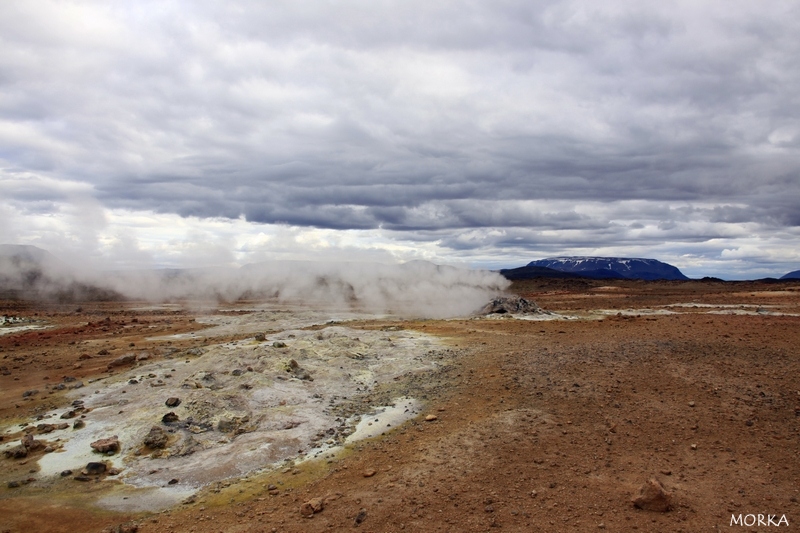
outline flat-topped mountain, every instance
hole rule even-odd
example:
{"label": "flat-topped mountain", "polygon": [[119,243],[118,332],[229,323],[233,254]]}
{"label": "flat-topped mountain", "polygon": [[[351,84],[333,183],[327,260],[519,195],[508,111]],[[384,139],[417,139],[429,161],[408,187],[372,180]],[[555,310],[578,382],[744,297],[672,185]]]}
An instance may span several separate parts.
{"label": "flat-topped mountain", "polygon": [[526,267],[543,267],[562,272],[572,273],[584,277],[600,279],[615,279],[670,280],[685,280],[689,279],[676,267],[654,259],[638,258],[598,257],[577,257],[557,257],[538,260],[530,262]]}

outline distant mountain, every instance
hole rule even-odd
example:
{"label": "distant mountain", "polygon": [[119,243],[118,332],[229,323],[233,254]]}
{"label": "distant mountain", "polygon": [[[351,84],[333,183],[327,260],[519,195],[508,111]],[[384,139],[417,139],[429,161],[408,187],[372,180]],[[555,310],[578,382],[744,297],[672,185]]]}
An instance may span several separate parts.
{"label": "distant mountain", "polygon": [[48,277],[48,272],[57,268],[59,263],[57,258],[48,252],[35,246],[2,244],[0,248],[0,287],[15,290],[28,290],[43,279]]}
{"label": "distant mountain", "polygon": [[575,279],[581,278],[582,276],[572,273],[559,271],[551,268],[534,266],[525,266],[511,269],[502,269],[498,272],[507,279],[512,281],[517,280],[540,278]]}
{"label": "distant mountain", "polygon": [[796,270],[788,273],[780,278],[781,279],[800,279],[800,270]]}
{"label": "distant mountain", "polygon": [[630,279],[653,280],[689,280],[678,268],[654,259],[605,257],[579,257],[559,257],[543,259],[530,262],[526,267],[544,267],[585,277],[600,279]]}
{"label": "distant mountain", "polygon": [[79,280],[74,271],[48,251],[29,245],[0,244],[0,298],[42,300],[65,302],[84,300],[109,300],[120,298],[116,292]]}
{"label": "distant mountain", "polygon": [[27,245],[0,244],[0,262],[18,267],[51,264],[55,264],[59,262],[51,253],[35,246]]}

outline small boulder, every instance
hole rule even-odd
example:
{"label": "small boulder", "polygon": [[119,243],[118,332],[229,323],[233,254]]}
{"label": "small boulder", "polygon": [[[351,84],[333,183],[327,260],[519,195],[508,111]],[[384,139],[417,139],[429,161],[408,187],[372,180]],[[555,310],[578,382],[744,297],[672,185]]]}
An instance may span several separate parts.
{"label": "small boulder", "polygon": [[654,478],[650,478],[640,489],[638,495],[631,500],[635,507],[645,510],[660,512],[665,512],[670,510],[671,506],[671,497],[660,482]]}
{"label": "small boulder", "polygon": [[134,363],[136,360],[136,355],[131,353],[120,356],[108,363],[107,368],[110,369],[121,366],[125,366]]}
{"label": "small boulder", "polygon": [[167,407],[176,407],[180,405],[181,401],[179,398],[175,397],[171,397],[167,399],[165,403]]}
{"label": "small boulder", "polygon": [[144,439],[143,444],[149,448],[154,449],[161,449],[165,448],[168,442],[168,435],[163,428],[156,426],[152,426],[148,434]]}
{"label": "small boulder", "polygon": [[24,445],[20,445],[3,451],[6,458],[13,459],[21,459],[27,457],[28,453],[28,450]]}
{"label": "small boulder", "polygon": [[354,526],[358,526],[365,520],[367,516],[367,510],[362,508],[356,516],[355,515],[354,522]]}
{"label": "small boulder", "polygon": [[114,453],[120,450],[120,445],[118,437],[115,435],[108,438],[100,439],[95,441],[90,444],[91,448],[100,453]]}
{"label": "small boulder", "polygon": [[300,514],[305,517],[309,517],[316,513],[321,512],[324,508],[324,500],[321,498],[313,498],[301,504],[300,510]]}
{"label": "small boulder", "polygon": [[29,451],[36,451],[40,449],[44,448],[44,444],[42,442],[35,440],[32,434],[26,434],[21,441],[22,446],[24,446]]}
{"label": "small boulder", "polygon": [[102,462],[89,462],[83,470],[81,475],[100,475],[106,472],[107,468],[106,463]]}
{"label": "small boulder", "polygon": [[171,424],[179,421],[179,417],[173,412],[169,412],[162,417],[162,423],[167,424]]}

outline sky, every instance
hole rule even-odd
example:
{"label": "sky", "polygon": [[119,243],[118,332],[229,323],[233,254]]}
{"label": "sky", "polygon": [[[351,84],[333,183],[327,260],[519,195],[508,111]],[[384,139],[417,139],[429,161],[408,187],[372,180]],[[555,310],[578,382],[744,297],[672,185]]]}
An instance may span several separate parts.
{"label": "sky", "polygon": [[106,268],[229,266],[267,260],[370,261],[388,263],[416,260],[489,269],[520,266],[538,258],[568,255],[647,257],[669,262],[691,277],[716,276],[731,280],[776,277],[800,268],[800,4],[792,1],[451,1],[140,1],[132,2],[5,0],[0,3],[0,243],[37,245],[69,261]]}

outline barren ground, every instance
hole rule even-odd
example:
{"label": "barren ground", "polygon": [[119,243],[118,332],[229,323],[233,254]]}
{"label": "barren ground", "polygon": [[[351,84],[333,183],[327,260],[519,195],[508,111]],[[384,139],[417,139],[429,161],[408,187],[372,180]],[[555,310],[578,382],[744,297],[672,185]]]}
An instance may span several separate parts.
{"label": "barren ground", "polygon": [[[376,438],[352,443],[336,455],[212,483],[186,502],[157,512],[118,513],[97,506],[95,501],[122,485],[113,475],[82,483],[69,476],[55,480],[40,477],[41,450],[19,459],[0,457],[0,532],[100,531],[123,524],[136,525],[141,532],[178,531],[212,532],[443,531],[712,531],[730,528],[731,514],[785,515],[789,530],[800,530],[800,283],[632,282],[582,282],[553,280],[516,283],[511,290],[571,319],[542,321],[506,318],[435,321],[382,319],[347,321],[347,327],[364,330],[413,331],[441,338],[451,354],[435,373],[414,376],[404,386],[425,403],[420,415]],[[202,346],[209,340],[189,335],[167,339],[163,336],[206,329],[194,319],[207,314],[243,313],[240,305],[200,311],[143,307],[129,303],[35,304],[2,301],[0,315],[32,319],[12,326],[48,326],[43,329],[11,330],[0,336],[0,425],[6,450],[40,422],[37,415],[68,406],[69,386],[81,380],[91,391],[97,378],[108,378],[107,362],[131,349],[147,351],[155,362],[173,352]],[[663,513],[635,509],[630,500],[649,477],[657,477],[672,495],[672,510]],[[325,499],[325,508],[308,519],[300,515],[300,505],[313,498]],[[229,333],[213,342],[252,340],[253,330]],[[358,396],[367,407],[385,402],[378,390]],[[59,453],[59,443],[35,433],[37,437]]]}

